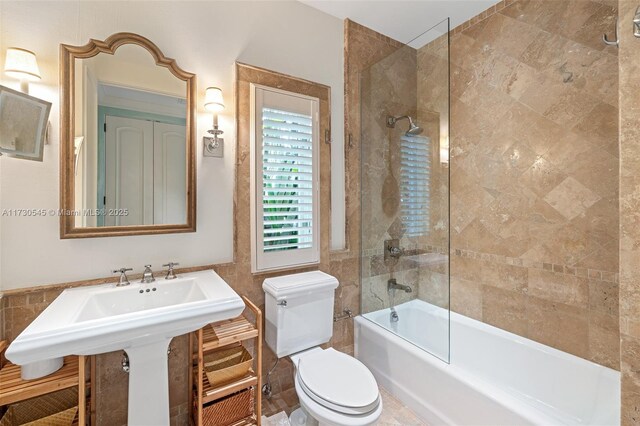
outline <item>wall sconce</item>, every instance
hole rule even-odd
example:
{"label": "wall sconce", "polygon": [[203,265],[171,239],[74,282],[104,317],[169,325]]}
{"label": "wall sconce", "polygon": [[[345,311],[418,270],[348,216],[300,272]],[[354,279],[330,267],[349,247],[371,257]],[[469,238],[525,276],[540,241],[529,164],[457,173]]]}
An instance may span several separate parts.
{"label": "wall sconce", "polygon": [[24,93],[29,94],[29,82],[40,80],[41,78],[35,53],[28,50],[14,47],[12,47],[7,49],[4,71],[6,75],[20,80],[20,90]]}
{"label": "wall sconce", "polygon": [[206,156],[223,157],[223,143],[225,139],[218,137],[224,133],[218,126],[218,113],[224,109],[224,102],[221,89],[217,87],[207,87],[205,95],[205,110],[213,112],[213,128],[207,131],[207,132],[213,136],[209,137],[205,136],[203,139],[204,145],[204,155]]}

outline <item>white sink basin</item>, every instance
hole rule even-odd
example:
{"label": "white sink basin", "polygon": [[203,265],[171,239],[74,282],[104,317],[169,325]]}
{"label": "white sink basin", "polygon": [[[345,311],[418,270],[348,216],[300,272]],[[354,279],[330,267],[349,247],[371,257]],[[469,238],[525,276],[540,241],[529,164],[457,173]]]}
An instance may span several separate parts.
{"label": "white sink basin", "polygon": [[209,323],[237,317],[245,307],[241,298],[213,270],[180,275],[174,280],[158,279],[149,285],[133,281],[130,286],[118,287],[113,284],[67,289],[13,341],[6,352],[7,359],[21,366],[23,378],[31,379],[52,373],[62,366],[62,357],[69,355],[91,355],[125,349],[129,358],[130,369],[129,388],[129,425],[154,425],[169,424],[167,349],[172,338],[198,329]]}

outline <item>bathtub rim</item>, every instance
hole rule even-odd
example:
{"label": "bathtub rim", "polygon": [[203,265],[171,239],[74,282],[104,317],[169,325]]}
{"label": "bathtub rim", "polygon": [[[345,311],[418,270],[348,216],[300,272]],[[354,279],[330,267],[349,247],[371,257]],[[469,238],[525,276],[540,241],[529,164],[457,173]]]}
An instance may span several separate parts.
{"label": "bathtub rim", "polygon": [[[458,367],[455,363],[455,356],[451,352],[448,363],[407,339],[388,329],[374,320],[361,314],[354,318],[354,355],[358,358],[360,348],[358,338],[361,326],[367,329],[383,338],[394,340],[395,344],[434,367],[476,391],[486,396],[499,405],[529,419],[537,424],[548,424],[550,420],[565,422],[570,420],[583,425],[583,419],[568,412],[555,409],[543,410],[544,402],[540,400],[541,406],[534,405],[528,402],[527,394],[516,390],[518,396],[514,396],[484,377],[476,375],[464,368]],[[558,356],[569,361],[576,361],[598,369],[600,373],[620,384],[620,372],[589,360],[574,355],[460,314],[449,310],[449,319],[478,330],[502,338],[510,339],[518,344],[524,344],[551,356]],[[383,382],[391,393],[398,386],[404,395],[395,395],[404,401],[402,397],[414,400],[414,403],[422,405],[444,423],[453,424],[445,414],[440,410],[423,401],[411,391],[404,386],[396,382],[382,371],[371,371],[378,377],[383,374]],[[418,299],[414,299],[397,306],[413,304],[426,304],[443,311],[447,310]],[[389,311],[389,308],[370,312],[371,313]],[[452,337],[452,327],[450,321],[449,328],[449,336]],[[618,403],[618,418],[621,416]],[[422,411],[414,408],[415,411]]]}

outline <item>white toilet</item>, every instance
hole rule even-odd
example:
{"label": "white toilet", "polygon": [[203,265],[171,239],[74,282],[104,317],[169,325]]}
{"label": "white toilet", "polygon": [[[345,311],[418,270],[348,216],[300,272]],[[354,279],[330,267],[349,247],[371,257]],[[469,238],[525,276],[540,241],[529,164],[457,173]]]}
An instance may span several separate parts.
{"label": "white toilet", "polygon": [[323,349],[318,346],[331,340],[333,327],[334,292],[339,283],[335,277],[319,271],[309,272],[266,279],[263,284],[265,295],[266,315],[265,336],[267,344],[279,358],[289,356],[295,367],[295,387],[301,407],[290,415],[291,425],[365,426],[375,424],[382,412],[382,403],[377,384],[371,372],[358,360],[333,348]]}

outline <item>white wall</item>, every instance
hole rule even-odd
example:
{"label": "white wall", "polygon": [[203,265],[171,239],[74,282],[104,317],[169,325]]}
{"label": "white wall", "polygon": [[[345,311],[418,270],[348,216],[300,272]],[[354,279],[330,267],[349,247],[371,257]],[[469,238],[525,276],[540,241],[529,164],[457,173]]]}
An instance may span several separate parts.
{"label": "white wall", "polygon": [[[343,28],[340,20],[297,2],[185,2],[112,2],[64,1],[48,2],[0,1],[0,59],[11,45],[36,51],[43,80],[31,86],[31,94],[53,102],[51,117],[52,141],[45,148],[43,164],[0,156],[0,204],[2,209],[27,208],[57,209],[59,205],[59,140],[58,67],[59,43],[82,45],[90,38],[103,39],[115,32],[130,31],[148,37],[162,49],[166,56],[176,58],[181,67],[198,75],[198,153],[197,232],[188,234],[67,240],[59,240],[59,221],[57,217],[20,218],[0,216],[0,290],[108,276],[115,267],[129,266],[141,273],[144,263],[151,263],[157,271],[162,263],[177,261],[186,266],[232,261],[232,223],[235,148],[234,137],[234,108],[233,63],[237,60],[332,86],[333,163],[332,168],[333,247],[341,247],[344,241],[343,82]],[[211,116],[203,109],[204,90],[209,84],[222,87],[227,107],[220,119],[226,143],[224,159],[202,158],[201,138],[211,124]],[[0,83],[16,88],[16,82],[6,79]]]}

